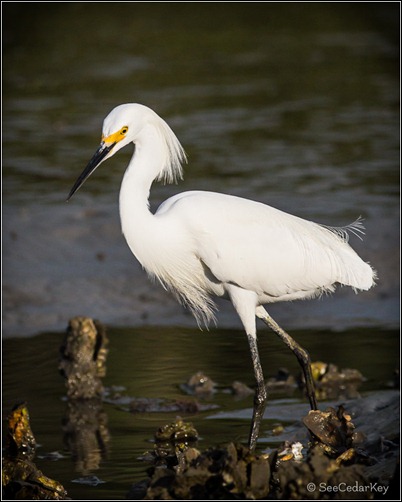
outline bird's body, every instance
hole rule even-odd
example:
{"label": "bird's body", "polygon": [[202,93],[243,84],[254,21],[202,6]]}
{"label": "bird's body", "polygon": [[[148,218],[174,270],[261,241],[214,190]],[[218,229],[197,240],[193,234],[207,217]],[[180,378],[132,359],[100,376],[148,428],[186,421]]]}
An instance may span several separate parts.
{"label": "bird's body", "polygon": [[209,321],[214,317],[213,296],[228,297],[233,286],[254,293],[256,306],[272,303],[313,297],[334,290],[336,282],[357,289],[368,289],[372,283],[372,270],[351,248],[344,236],[333,230],[288,214],[261,203],[233,196],[210,192],[193,191],[180,194],[169,199],[160,206],[155,215],[149,215],[149,224],[144,228],[141,224],[143,218],[136,227],[137,216],[124,211],[124,201],[120,202],[123,232],[133,253],[150,275],[154,276],[175,293],[191,308],[197,320]]}
{"label": "bird's body", "polygon": [[[375,273],[369,264],[365,263],[348,244],[347,231],[361,232],[360,221],[342,229],[333,229],[299,218],[258,202],[220,193],[197,191],[185,192],[170,198],[162,204],[154,215],[149,208],[149,194],[153,180],[174,181],[181,177],[185,154],[178,140],[167,124],[149,108],[136,104],[126,104],[115,108],[104,121],[102,144],[70,192],[69,199],[98,165],[128,143],[135,143],[135,151],[123,178],[120,194],[120,214],[123,233],[131,250],[150,276],[155,277],[185,305],[189,307],[199,323],[207,323],[214,318],[215,306],[213,297],[223,297],[231,300],[245,328],[250,344],[258,389],[258,401],[265,401],[265,391],[262,387],[262,374],[256,346],[256,316],[264,320],[296,352],[301,363],[308,358],[299,346],[293,346],[290,338],[268,315],[262,305],[277,302],[309,298],[334,290],[337,283],[352,287],[356,290],[368,290],[374,283]],[[314,407],[315,400],[311,397],[310,401]]]}

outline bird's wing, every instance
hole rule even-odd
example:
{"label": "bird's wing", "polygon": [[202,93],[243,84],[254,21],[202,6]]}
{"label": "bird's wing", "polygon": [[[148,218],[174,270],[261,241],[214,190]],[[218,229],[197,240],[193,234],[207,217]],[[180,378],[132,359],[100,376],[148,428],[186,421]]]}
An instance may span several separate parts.
{"label": "bird's wing", "polygon": [[360,276],[369,274],[370,267],[361,260],[344,239],[330,230],[317,224],[288,214],[266,205],[237,197],[207,192],[187,192],[170,200],[165,208],[161,207],[162,212],[168,210],[185,221],[186,229],[193,242],[193,250],[221,283],[231,283],[255,292],[259,295],[267,295],[273,298],[281,298],[303,291],[311,291],[329,289],[336,281],[359,288],[364,281],[369,282],[367,277],[363,280]]}

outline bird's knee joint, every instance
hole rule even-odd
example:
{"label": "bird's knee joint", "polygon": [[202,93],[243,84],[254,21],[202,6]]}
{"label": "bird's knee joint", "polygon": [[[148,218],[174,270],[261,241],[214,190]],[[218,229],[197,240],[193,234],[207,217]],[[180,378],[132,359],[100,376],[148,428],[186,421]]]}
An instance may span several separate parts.
{"label": "bird's knee joint", "polygon": [[306,350],[301,347],[298,347],[296,351],[297,358],[301,361],[306,365],[311,365],[311,359],[309,354]]}

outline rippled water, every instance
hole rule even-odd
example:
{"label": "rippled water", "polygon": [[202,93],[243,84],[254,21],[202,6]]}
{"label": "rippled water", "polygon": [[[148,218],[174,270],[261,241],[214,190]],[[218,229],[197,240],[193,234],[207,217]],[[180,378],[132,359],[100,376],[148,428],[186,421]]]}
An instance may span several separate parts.
{"label": "rippled water", "polygon": [[[320,329],[337,335],[353,333],[355,328],[368,329],[369,336],[357,337],[352,353],[393,343],[393,350],[381,352],[381,362],[391,374],[398,340],[387,330],[399,327],[399,5],[390,3],[92,3],[3,3],[3,329],[7,378],[4,384],[7,405],[29,394],[33,415],[38,411],[43,428],[38,431],[48,449],[59,449],[62,383],[53,376],[54,367],[48,366],[48,351],[73,315],[92,316],[111,326],[150,331],[140,342],[146,345],[160,328],[172,345],[161,344],[159,367],[131,376],[147,386],[134,390],[146,396],[171,394],[153,379],[158,374],[175,386],[185,373],[164,373],[177,364],[177,343],[168,330],[192,330],[196,323],[164,290],[150,283],[128,249],[120,231],[117,202],[120,182],[131,151],[125,151],[103,164],[68,205],[64,199],[99,143],[103,118],[117,104],[136,101],[150,106],[170,124],[190,157],[180,186],[154,185],[151,196],[152,208],[176,192],[192,189],[215,190],[251,198],[318,222],[341,227],[361,215],[366,223],[365,241],[351,238],[352,246],[378,270],[379,280],[374,290],[357,295],[345,288],[333,295],[316,301],[276,305],[270,313],[289,330],[310,329],[315,343],[308,344],[320,358],[332,353],[321,349]],[[109,410],[114,444],[111,459],[102,464],[102,475],[118,489],[102,492],[109,498],[121,493],[129,478],[124,472],[143,447],[160,417],[140,420],[141,435],[134,452],[120,448],[138,427],[124,413]],[[194,345],[184,357],[186,372],[191,356],[220,368],[227,355],[215,359],[207,344]],[[219,328],[241,328],[230,304],[220,303]],[[234,420],[222,426],[214,426],[211,442],[232,437],[238,425]],[[130,378],[115,361],[109,372],[110,382],[128,385]],[[94,492],[83,492],[71,486],[72,493],[90,499]],[[11,370],[18,363],[24,370],[17,378]],[[237,345],[223,342],[233,356]],[[373,364],[366,352],[361,364]],[[45,389],[53,401],[42,402]]]}

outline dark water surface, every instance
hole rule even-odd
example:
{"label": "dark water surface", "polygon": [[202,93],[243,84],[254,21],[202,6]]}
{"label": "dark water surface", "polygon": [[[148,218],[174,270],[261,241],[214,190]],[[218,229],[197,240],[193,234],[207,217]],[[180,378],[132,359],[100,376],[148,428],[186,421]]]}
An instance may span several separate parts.
{"label": "dark water surface", "polygon": [[[62,421],[66,417],[67,403],[62,399],[66,392],[63,380],[57,371],[59,346],[62,340],[61,333],[50,333],[24,339],[8,339],[3,342],[3,416],[7,416],[12,406],[20,400],[26,400],[30,411],[31,425],[39,447],[36,458],[37,466],[48,476],[60,481],[73,498],[102,500],[124,498],[132,482],[146,478],[147,464],[137,459],[147,450],[153,450],[151,441],[157,428],[176,419],[178,412],[132,414],[112,404],[103,403],[110,440],[107,444],[107,453],[97,467],[82,471],[63,441]],[[110,351],[107,362],[106,386],[123,386],[122,395],[137,397],[193,400],[182,393],[179,386],[198,370],[202,371],[218,384],[218,391],[213,397],[199,401],[206,405],[217,405],[216,409],[190,414],[181,414],[182,418],[193,423],[201,437],[197,447],[203,449],[209,446],[231,441],[247,442],[251,416],[252,396],[239,400],[224,391],[235,379],[254,386],[252,369],[246,337],[242,332],[234,330],[212,330],[208,332],[186,329],[161,328],[131,329],[109,329]],[[325,360],[339,366],[358,369],[367,380],[358,391],[364,396],[370,391],[387,391],[393,379],[393,371],[399,364],[399,332],[374,329],[357,329],[338,333],[319,331],[292,333],[299,343],[309,349],[313,360]],[[261,430],[260,449],[277,447],[284,439],[273,436],[272,427],[280,423],[286,426],[285,435],[291,434],[293,424],[309,411],[307,399],[297,390],[289,395],[279,394],[271,395]],[[259,339],[261,358],[266,378],[274,376],[280,367],[286,367],[296,376],[299,372],[297,362],[287,348],[268,331],[261,331]],[[96,486],[87,486],[72,482],[82,477],[96,475],[103,483]],[[55,451],[64,456],[58,461],[42,458]],[[96,449],[91,456],[96,458]]]}
{"label": "dark water surface", "polygon": [[[99,144],[103,118],[118,104],[135,101],[150,106],[170,124],[189,155],[184,181],[178,186],[154,185],[151,195],[152,208],[176,192],[192,189],[214,190],[254,199],[326,225],[343,226],[362,216],[367,230],[363,242],[352,236],[351,244],[378,272],[378,286],[357,296],[347,287],[319,300],[276,305],[269,312],[285,328],[298,335],[315,358],[358,369],[368,378],[365,390],[384,389],[398,362],[399,292],[399,5],[395,3],[173,3],[82,3],[2,3],[3,33],[3,414],[19,399],[28,399],[34,432],[43,452],[63,451],[61,421],[65,413],[64,384],[57,372],[57,355],[61,334],[72,316],[91,316],[112,327],[107,384],[127,386],[127,394],[139,397],[178,397],[178,385],[200,368],[223,386],[238,378],[253,384],[248,349],[237,318],[230,304],[219,303],[218,330],[196,332],[194,320],[160,286],[151,284],[129,251],[120,230],[117,201],[120,182],[131,153],[128,149],[102,165],[68,205],[65,201],[68,191]],[[70,482],[78,477],[70,454],[60,461],[38,460],[39,467],[49,476],[60,480],[73,498],[123,498],[132,479],[143,477],[143,468],[136,459],[147,447],[157,425],[170,421],[174,415],[133,415],[105,404],[111,437],[109,454],[95,474],[107,483],[92,488]],[[247,440],[248,421],[235,418],[234,411],[251,408],[252,399],[236,403],[230,395],[220,393],[214,400],[230,417],[210,421],[211,411],[190,417],[203,437],[202,447],[228,440]],[[281,365],[295,370],[296,364],[274,336],[259,336],[266,375],[274,374]],[[269,420],[262,436],[269,437]],[[281,401],[285,408],[296,403]]]}

